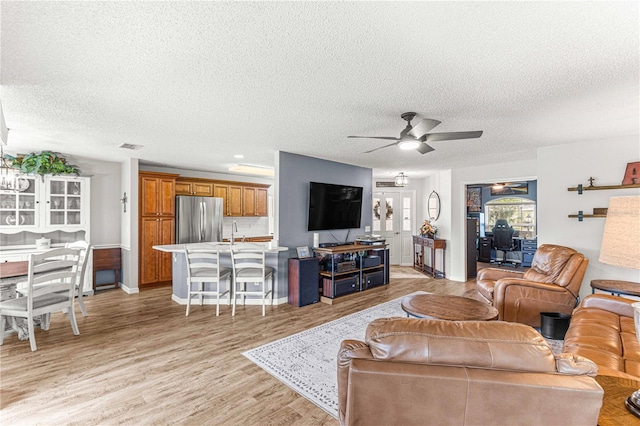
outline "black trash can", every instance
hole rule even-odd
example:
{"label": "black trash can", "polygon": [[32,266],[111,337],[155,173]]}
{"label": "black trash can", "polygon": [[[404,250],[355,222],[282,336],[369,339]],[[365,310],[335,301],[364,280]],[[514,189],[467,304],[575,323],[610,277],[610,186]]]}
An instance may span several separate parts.
{"label": "black trash can", "polygon": [[546,338],[557,340],[563,340],[570,323],[571,315],[554,312],[540,312],[541,320],[541,335]]}

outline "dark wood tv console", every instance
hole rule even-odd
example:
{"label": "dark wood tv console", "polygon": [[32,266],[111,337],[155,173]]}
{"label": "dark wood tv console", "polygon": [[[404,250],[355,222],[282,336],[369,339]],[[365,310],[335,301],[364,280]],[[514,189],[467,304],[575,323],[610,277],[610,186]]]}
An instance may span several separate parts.
{"label": "dark wood tv console", "polygon": [[[347,295],[377,288],[384,288],[389,282],[389,251],[386,244],[375,245],[357,244],[358,243],[330,247],[314,248],[315,255],[320,261],[321,266],[319,274],[321,281],[322,294],[320,301],[329,304],[334,304],[337,298],[343,298]],[[380,264],[373,266],[367,266],[367,260],[368,256],[380,256]]]}

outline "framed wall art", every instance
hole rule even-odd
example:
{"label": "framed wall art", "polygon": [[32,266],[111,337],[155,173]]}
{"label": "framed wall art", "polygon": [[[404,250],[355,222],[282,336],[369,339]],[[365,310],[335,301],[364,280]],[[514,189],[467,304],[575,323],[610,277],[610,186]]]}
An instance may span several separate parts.
{"label": "framed wall art", "polygon": [[477,188],[467,188],[467,212],[482,212],[482,188]]}

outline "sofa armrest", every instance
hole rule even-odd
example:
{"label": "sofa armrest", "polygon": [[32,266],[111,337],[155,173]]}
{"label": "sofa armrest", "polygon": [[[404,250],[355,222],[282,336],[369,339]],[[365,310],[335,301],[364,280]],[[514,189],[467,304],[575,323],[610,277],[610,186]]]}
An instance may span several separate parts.
{"label": "sofa armrest", "polygon": [[483,268],[478,271],[477,276],[477,280],[485,280],[496,281],[503,278],[522,278],[524,274],[523,272],[494,268]]}
{"label": "sofa armrest", "polygon": [[632,304],[639,301],[637,300],[628,299],[623,297],[604,294],[593,294],[584,298],[578,309],[583,308],[597,308],[612,312],[622,316],[632,317],[634,316]]}
{"label": "sofa armrest", "polygon": [[341,424],[344,422],[345,407],[347,395],[347,389],[349,381],[349,373],[352,360],[360,358],[367,359],[371,359],[372,355],[369,346],[364,342],[356,340],[343,340],[338,353],[337,362],[337,375],[338,395],[339,415]]}
{"label": "sofa armrest", "polygon": [[540,327],[540,312],[558,312],[571,314],[577,303],[576,297],[567,289],[552,283],[546,283],[521,279],[513,279],[505,278],[497,281],[494,287],[493,304],[498,310],[499,320],[522,323],[535,327]]}

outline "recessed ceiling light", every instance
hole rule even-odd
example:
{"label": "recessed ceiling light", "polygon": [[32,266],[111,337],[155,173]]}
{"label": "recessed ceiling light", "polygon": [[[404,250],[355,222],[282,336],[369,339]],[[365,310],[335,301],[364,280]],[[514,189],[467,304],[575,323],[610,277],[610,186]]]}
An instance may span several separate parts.
{"label": "recessed ceiling light", "polygon": [[235,156],[234,154],[234,158],[240,159],[244,158],[244,155],[240,154],[236,154]]}

